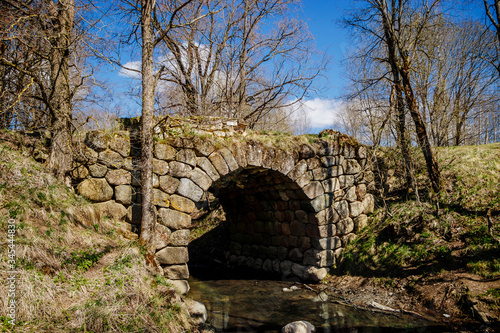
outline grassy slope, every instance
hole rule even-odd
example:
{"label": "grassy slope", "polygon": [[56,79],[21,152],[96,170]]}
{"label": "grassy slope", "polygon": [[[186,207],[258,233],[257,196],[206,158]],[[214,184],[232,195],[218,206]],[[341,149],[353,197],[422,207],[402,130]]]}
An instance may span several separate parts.
{"label": "grassy slope", "polygon": [[[363,276],[377,279],[385,284],[396,285],[419,296],[433,309],[444,312],[461,311],[455,315],[480,320],[477,312],[481,312],[495,322],[500,315],[500,143],[491,145],[442,148],[437,152],[440,163],[445,188],[439,199],[439,209],[435,201],[431,205],[424,190],[426,178],[424,167],[416,168],[420,186],[420,202],[414,199],[406,200],[398,196],[400,180],[395,176],[398,172],[383,170],[391,176],[385,179],[392,191],[387,196],[388,211],[380,207],[369,219],[369,224],[346,249],[337,274],[347,273],[353,276]],[[449,284],[440,303],[432,299],[432,288],[437,291],[443,281]],[[390,158],[385,163],[388,169],[394,169],[394,157],[387,153],[383,158]],[[447,297],[459,309],[443,306]],[[488,229],[488,209],[492,214],[493,229]],[[422,166],[422,158],[416,153],[416,164]],[[431,288],[423,287],[429,283]]]}
{"label": "grassy slope", "polygon": [[142,249],[134,243],[121,237],[107,221],[98,221],[89,229],[80,226],[71,221],[65,210],[70,207],[83,207],[89,204],[61,184],[39,163],[21,153],[9,143],[0,141],[0,227],[2,240],[0,250],[0,280],[5,282],[8,275],[7,226],[9,218],[15,220],[17,229],[15,237],[18,276],[16,290],[17,303],[15,328],[10,326],[6,317],[8,294],[6,283],[0,284],[0,325],[3,331],[28,332],[125,332],[130,331],[179,332],[189,329],[188,317],[180,304],[180,298],[161,276],[153,276],[147,269]]}

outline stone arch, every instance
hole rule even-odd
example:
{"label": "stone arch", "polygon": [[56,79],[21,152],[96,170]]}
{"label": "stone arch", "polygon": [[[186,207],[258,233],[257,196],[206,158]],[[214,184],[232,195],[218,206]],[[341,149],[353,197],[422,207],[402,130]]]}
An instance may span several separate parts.
{"label": "stone arch", "polygon": [[[188,258],[189,229],[192,225],[191,214],[198,209],[211,191],[216,191],[229,217],[231,233],[231,244],[227,256],[229,264],[246,266],[309,280],[321,280],[334,263],[345,245],[366,222],[366,214],[373,209],[373,197],[365,191],[372,180],[371,172],[366,168],[367,162],[366,149],[345,136],[335,132],[305,142],[292,137],[287,137],[285,144],[264,143],[266,137],[249,139],[236,135],[222,141],[217,131],[173,136],[170,129],[157,135],[154,153],[154,200],[158,221],[156,231],[156,257],[167,277],[173,280],[185,280],[189,274],[187,266]],[[111,206],[119,208],[121,217],[133,224],[140,223],[139,204],[140,186],[138,182],[140,169],[128,160],[134,153],[134,144],[126,141],[126,133],[106,138],[94,131],[87,135],[85,150],[93,157],[86,168],[91,171],[80,178],[79,192],[88,197],[96,198],[87,187],[97,184],[108,193],[100,205],[111,211]],[[125,191],[128,199],[123,199]]]}

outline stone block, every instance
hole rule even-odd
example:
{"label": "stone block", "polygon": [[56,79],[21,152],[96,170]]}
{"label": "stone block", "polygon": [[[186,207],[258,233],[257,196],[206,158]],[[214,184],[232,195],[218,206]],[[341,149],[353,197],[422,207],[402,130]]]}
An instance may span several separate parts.
{"label": "stone block", "polygon": [[290,229],[291,235],[298,236],[305,236],[306,234],[306,225],[296,220],[290,223]]}
{"label": "stone block", "polygon": [[292,271],[291,270],[293,264],[291,261],[285,260],[286,261],[281,261],[280,265],[280,269],[281,273],[285,276],[287,276],[291,275]]}
{"label": "stone block", "polygon": [[86,179],[77,186],[77,192],[89,200],[95,202],[102,202],[110,200],[113,196],[113,188],[107,183],[106,179],[100,178],[90,178]]}
{"label": "stone block", "polygon": [[177,193],[185,197],[190,199],[195,202],[196,202],[200,201],[203,196],[204,192],[202,189],[191,180],[186,178],[182,178],[180,181],[180,185],[177,189]]}
{"label": "stone block", "polygon": [[358,232],[359,231],[366,227],[368,224],[368,219],[366,215],[364,214],[362,214],[353,219],[354,225],[354,231]]}
{"label": "stone block", "polygon": [[123,204],[124,205],[130,205],[132,202],[132,187],[129,185],[120,185],[115,187],[115,200],[119,203]]}
{"label": "stone block", "polygon": [[212,180],[205,172],[198,168],[195,168],[192,172],[191,177],[190,179],[201,188],[205,191],[209,189],[212,184]]}
{"label": "stone block", "polygon": [[238,141],[234,141],[229,148],[232,151],[233,155],[239,166],[243,168],[247,166],[246,151],[246,145],[243,143]]}
{"label": "stone block", "polygon": [[220,177],[219,173],[217,171],[208,158],[204,157],[200,157],[198,158],[197,159],[197,163],[200,168],[214,181],[218,180]]}
{"label": "stone block", "polygon": [[163,191],[169,194],[174,194],[180,184],[180,180],[177,179],[169,175],[165,175],[167,176],[160,176],[159,179],[159,188]]}
{"label": "stone block", "polygon": [[317,283],[318,282],[322,280],[326,277],[328,273],[328,269],[326,268],[318,268],[314,266],[307,266],[304,275],[304,279],[312,281]]}
{"label": "stone block", "polygon": [[363,213],[365,207],[364,207],[363,203],[359,201],[355,201],[350,203],[350,217],[352,217],[354,218],[358,216]]}
{"label": "stone block", "polygon": [[356,156],[356,152],[353,146],[349,145],[351,144],[346,144],[345,146],[344,144],[343,150],[344,156],[349,159],[354,159]]}
{"label": "stone block", "polygon": [[120,154],[108,149],[99,153],[98,161],[102,164],[106,165],[106,166],[111,168],[118,169],[122,167],[124,162],[124,161]]}
{"label": "stone block", "polygon": [[156,253],[156,258],[160,264],[170,265],[179,264],[186,264],[189,260],[188,249],[185,247],[166,247]]}
{"label": "stone block", "polygon": [[198,152],[199,155],[207,157],[208,156],[215,151],[215,149],[213,141],[207,138],[202,138],[197,136],[193,138],[193,143],[195,151]]}
{"label": "stone block", "polygon": [[322,166],[329,168],[330,167],[335,166],[337,165],[337,161],[336,157],[332,156],[324,156],[322,157],[321,158],[321,162]]}
{"label": "stone block", "polygon": [[323,267],[328,267],[332,266],[335,262],[334,251],[330,250],[324,250],[310,249],[306,251],[305,250],[303,264],[305,265],[309,265]]}
{"label": "stone block", "polygon": [[197,166],[196,156],[194,151],[190,149],[182,149],[177,152],[175,160],[189,165],[193,167]]}
{"label": "stone block", "polygon": [[153,205],[159,206],[162,207],[167,207],[167,209],[170,205],[170,196],[166,193],[162,191],[159,189],[153,189],[153,197],[152,201]]}
{"label": "stone block", "polygon": [[264,260],[263,264],[262,265],[262,270],[266,272],[272,272],[273,270],[272,260],[268,258],[269,259]]}
{"label": "stone block", "polygon": [[188,266],[185,264],[181,265],[172,265],[164,267],[163,271],[164,273],[165,278],[175,280],[189,279],[189,273]]}
{"label": "stone block", "polygon": [[213,152],[208,158],[217,171],[220,175],[225,175],[229,173],[229,168],[226,162],[220,153],[216,152]]}
{"label": "stone block", "polygon": [[130,150],[131,146],[130,144],[130,140],[122,137],[113,137],[109,142],[109,147],[114,151],[120,154],[124,158],[129,156],[130,154]]}
{"label": "stone block", "polygon": [[181,229],[183,230],[178,230],[171,233],[169,243],[170,246],[187,246],[189,243],[190,231],[187,229]]}
{"label": "stone block", "polygon": [[166,161],[158,159],[153,159],[152,168],[154,173],[160,176],[166,175],[169,171],[169,165]]}
{"label": "stone block", "polygon": [[156,250],[160,250],[164,248],[169,245],[171,230],[167,227],[161,224],[156,224],[155,229],[155,246]]}
{"label": "stone block", "polygon": [[343,235],[341,241],[342,239],[342,247],[345,247],[350,243],[355,240],[357,236],[353,233],[348,233],[350,234]]}
{"label": "stone block", "polygon": [[300,160],[288,174],[287,173],[288,177],[295,181],[296,180],[300,177],[304,175],[304,174],[307,170],[307,164],[305,160]]}
{"label": "stone block", "polygon": [[222,156],[226,163],[229,169],[229,171],[234,171],[238,169],[240,167],[239,166],[236,160],[231,151],[227,148],[223,148],[219,150],[220,155]]}
{"label": "stone block", "polygon": [[114,201],[110,200],[111,201],[103,202],[95,204],[101,214],[101,216],[107,216],[112,219],[115,220],[123,220],[127,213],[127,209],[122,205]]}
{"label": "stone block", "polygon": [[323,194],[325,192],[324,191],[323,187],[319,181],[314,181],[304,187],[303,190],[307,197],[311,199],[315,198]]}
{"label": "stone block", "polygon": [[325,192],[326,193],[332,193],[340,189],[340,183],[338,179],[339,178],[330,178],[321,182],[322,185]]}
{"label": "stone block", "polygon": [[278,246],[277,257],[277,258],[281,260],[285,260],[288,256],[288,249],[285,247],[280,246],[279,248]]}
{"label": "stone block", "polygon": [[79,181],[85,179],[89,175],[89,171],[84,165],[80,165],[71,171],[71,174],[72,178]]}
{"label": "stone block", "polygon": [[189,284],[187,280],[175,280],[167,279],[166,282],[174,287],[179,293],[179,294],[184,295],[188,293],[190,289],[190,288]]}
{"label": "stone block", "polygon": [[354,159],[348,159],[346,164],[345,174],[352,175],[356,174],[360,172],[361,172],[361,167],[358,162]]}
{"label": "stone block", "polygon": [[280,164],[278,169],[277,170],[283,174],[287,175],[294,169],[295,165],[295,160],[293,156],[289,155],[287,155],[284,159],[279,161]]}
{"label": "stone block", "polygon": [[158,159],[164,160],[166,161],[170,161],[174,160],[177,152],[177,150],[171,146],[167,144],[159,143],[157,143],[154,148],[154,156]]}
{"label": "stone block", "polygon": [[159,222],[165,226],[171,229],[188,229],[191,225],[191,219],[190,215],[177,211],[171,209],[161,208],[158,211],[159,218]]}
{"label": "stone block", "polygon": [[356,186],[356,194],[359,200],[363,201],[365,197],[367,192],[367,188],[366,184],[360,184]]}
{"label": "stone block", "polygon": [[349,205],[347,201],[343,200],[340,201],[336,202],[335,201],[334,207],[340,218],[346,218],[350,216]]}
{"label": "stone block", "polygon": [[354,185],[355,179],[354,175],[340,175],[339,178],[341,188],[343,188],[350,187]]}
{"label": "stone block", "polygon": [[336,166],[333,166],[328,168],[327,171],[328,177],[337,177],[341,175],[343,175],[343,167],[340,165]]}
{"label": "stone block", "polygon": [[326,202],[326,195],[321,195],[310,201],[310,204],[314,212],[318,212],[323,210],[327,207]]}
{"label": "stone block", "polygon": [[193,212],[195,209],[195,203],[191,200],[187,198],[177,195],[173,194],[175,195],[170,196],[170,207],[176,210],[184,212],[189,214]]}
{"label": "stone block", "polygon": [[315,238],[311,238],[311,242],[313,247],[319,250],[334,250],[342,246],[342,243],[340,237],[334,236],[335,237]]}
{"label": "stone block", "polygon": [[354,223],[352,219],[350,218],[344,218],[346,219],[341,219],[336,225],[337,233],[338,235],[342,235],[347,234],[353,231],[354,229]]}
{"label": "stone block", "polygon": [[306,267],[302,265],[295,263],[293,263],[291,268],[292,274],[298,277],[302,280],[304,279],[304,276]]}
{"label": "stone block", "polygon": [[296,183],[299,187],[303,188],[309,184],[313,179],[313,176],[311,171],[308,171],[303,174],[303,175],[296,179]]}
{"label": "stone block", "polygon": [[371,194],[366,194],[366,195],[362,203],[364,208],[363,211],[364,214],[368,214],[373,212],[374,210],[375,203],[374,196]]}
{"label": "stone block", "polygon": [[329,176],[328,171],[328,170],[329,169],[320,167],[313,170],[312,169],[313,179],[316,181],[322,181],[326,179]]}
{"label": "stone block", "polygon": [[135,169],[134,161],[132,157],[127,157],[123,159],[123,164],[122,168],[128,171],[131,171]]}
{"label": "stone block", "polygon": [[351,186],[353,187],[350,187],[345,190],[345,194],[344,196],[347,201],[351,203],[352,203],[357,200],[356,190],[356,186]]}
{"label": "stone block", "polygon": [[263,154],[262,161],[262,167],[267,169],[271,169],[274,162],[275,161],[276,153],[275,149],[271,148],[267,148],[264,152]]}
{"label": "stone block", "polygon": [[84,141],[85,145],[96,151],[100,152],[106,150],[108,146],[108,142],[110,141],[110,135],[102,131],[96,130],[98,131],[90,131],[86,133],[86,136]]}
{"label": "stone block", "polygon": [[294,248],[289,252],[288,256],[291,261],[296,262],[302,262],[303,258],[303,254],[300,249],[296,248]]}
{"label": "stone block", "polygon": [[191,177],[192,167],[187,164],[175,161],[173,161],[169,163],[170,173],[170,175],[177,178],[187,178]]}
{"label": "stone block", "polygon": [[262,161],[264,153],[264,149],[263,145],[259,142],[252,140],[251,140],[247,142],[246,153],[247,160],[247,164],[251,166],[255,166],[259,167],[262,165]]}
{"label": "stone block", "polygon": [[299,158],[302,159],[307,159],[311,158],[315,156],[316,152],[315,148],[311,145],[307,144],[302,144],[299,148]]}
{"label": "stone block", "polygon": [[121,169],[114,169],[108,171],[105,177],[109,184],[112,185],[127,185],[131,184],[131,173],[128,171]]}
{"label": "stone block", "polygon": [[311,244],[310,237],[304,236],[303,237],[299,237],[297,243],[297,247],[303,252],[308,249],[311,248]]}
{"label": "stone block", "polygon": [[108,169],[106,166],[99,164],[94,164],[89,166],[89,171],[91,176],[97,178],[101,178],[105,177],[106,173],[107,173]]}

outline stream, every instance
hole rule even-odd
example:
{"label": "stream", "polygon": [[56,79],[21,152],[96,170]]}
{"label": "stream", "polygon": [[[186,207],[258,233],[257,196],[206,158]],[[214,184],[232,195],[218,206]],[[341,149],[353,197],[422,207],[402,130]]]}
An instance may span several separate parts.
{"label": "stream", "polygon": [[[253,276],[244,277],[231,274],[208,274],[192,269],[192,276],[189,281],[191,288],[188,297],[204,303],[208,311],[208,319],[207,323],[215,328],[216,332],[277,332],[288,323],[299,320],[305,320],[316,326],[316,332],[443,332],[450,331],[444,326],[409,315],[373,312],[335,303],[325,294],[316,292],[308,289],[301,284],[268,279],[257,278]],[[298,289],[291,291],[287,291],[293,286]]]}

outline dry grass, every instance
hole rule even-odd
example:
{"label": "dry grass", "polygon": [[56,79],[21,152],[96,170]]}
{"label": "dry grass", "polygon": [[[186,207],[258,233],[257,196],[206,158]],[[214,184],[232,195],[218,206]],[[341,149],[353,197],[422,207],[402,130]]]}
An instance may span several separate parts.
{"label": "dry grass", "polygon": [[[188,317],[176,292],[168,285],[163,277],[153,275],[146,265],[144,253],[139,245],[123,238],[106,221],[98,221],[89,229],[74,223],[64,211],[70,207],[85,207],[88,203],[61,184],[41,165],[4,142],[0,142],[0,227],[2,231],[2,245],[7,245],[7,227],[9,218],[15,220],[16,269],[19,273],[16,282],[16,327],[11,327],[6,316],[9,297],[6,283],[0,284],[0,320],[3,331],[28,332],[136,332],[140,331],[157,332],[181,332],[189,329]],[[7,246],[0,246],[0,279],[5,282],[9,274]]]}

